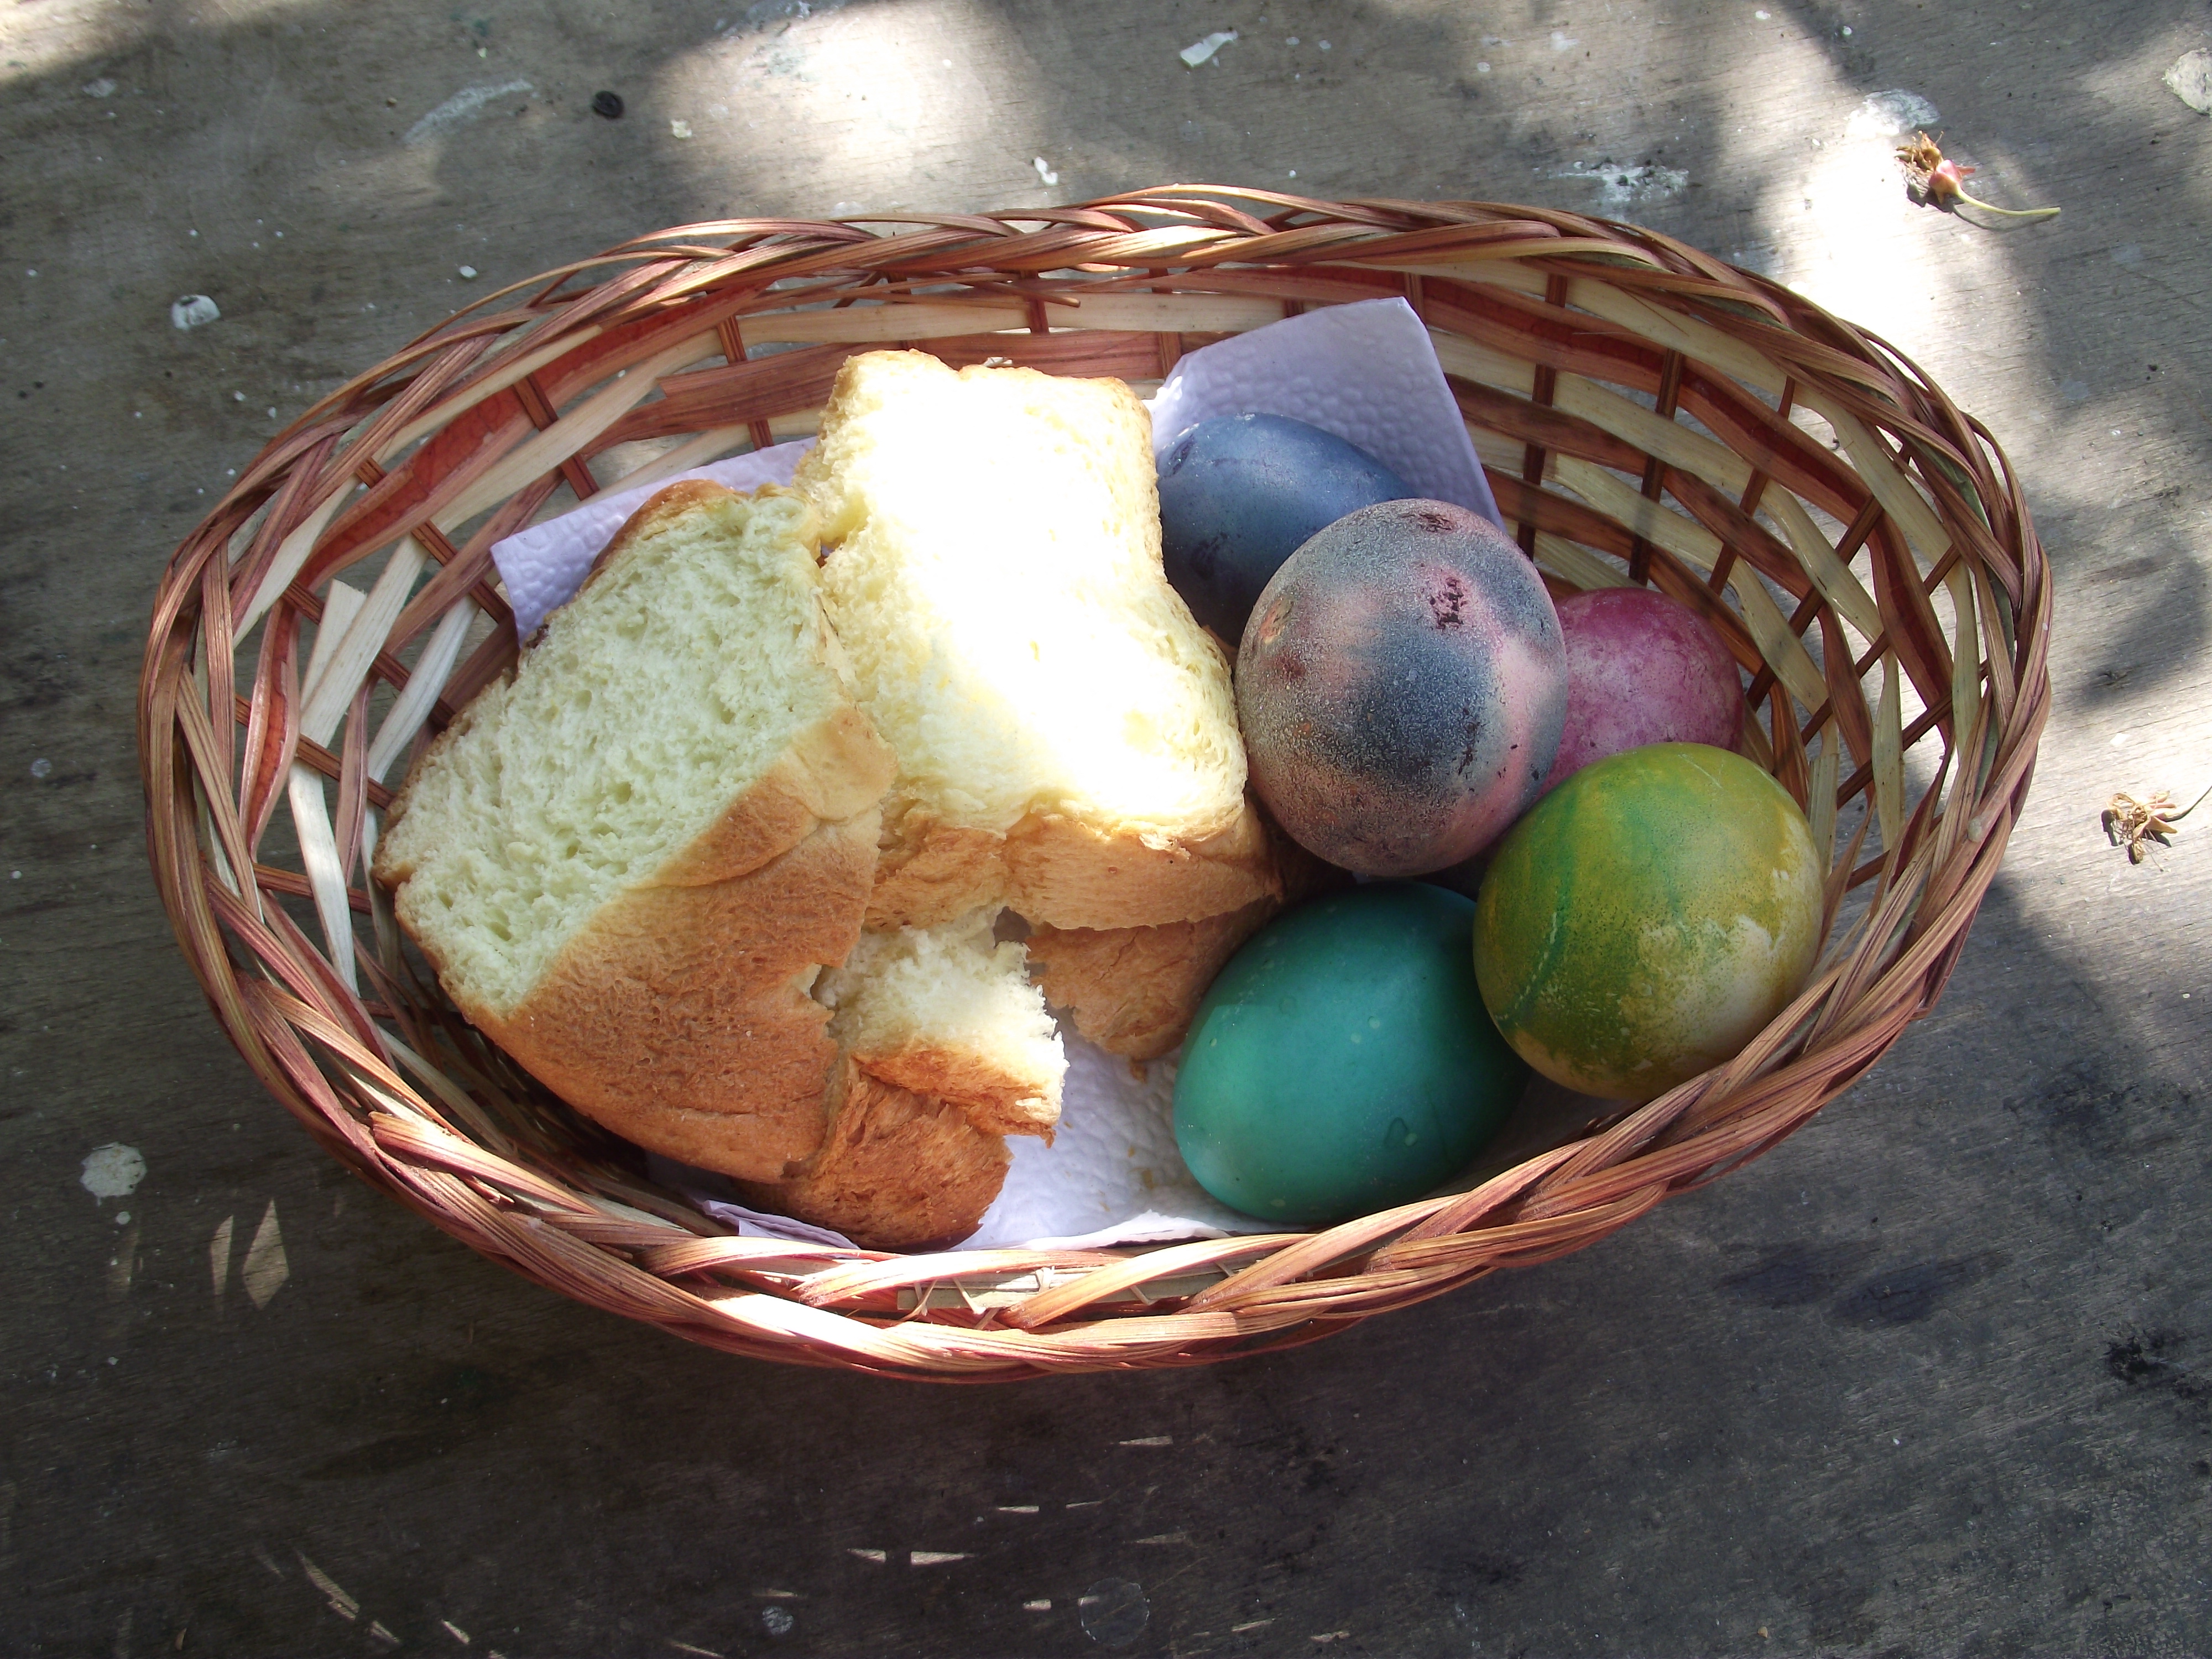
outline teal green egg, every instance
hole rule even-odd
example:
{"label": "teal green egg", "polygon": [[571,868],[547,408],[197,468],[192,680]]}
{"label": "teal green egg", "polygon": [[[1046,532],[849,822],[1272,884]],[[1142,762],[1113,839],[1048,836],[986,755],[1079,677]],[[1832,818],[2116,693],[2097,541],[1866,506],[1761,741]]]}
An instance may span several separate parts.
{"label": "teal green egg", "polygon": [[1242,1212],[1292,1226],[1325,1225],[1416,1199],[1462,1171],[1510,1114],[1528,1079],[1528,1068],[1498,1034],[1484,1008],[1472,968],[1474,902],[1454,892],[1418,883],[1377,883],[1343,890],[1284,914],[1249,940],[1219,973],[1188,1034],[1174,1097],[1178,1147],[1194,1177],[1217,1199]]}

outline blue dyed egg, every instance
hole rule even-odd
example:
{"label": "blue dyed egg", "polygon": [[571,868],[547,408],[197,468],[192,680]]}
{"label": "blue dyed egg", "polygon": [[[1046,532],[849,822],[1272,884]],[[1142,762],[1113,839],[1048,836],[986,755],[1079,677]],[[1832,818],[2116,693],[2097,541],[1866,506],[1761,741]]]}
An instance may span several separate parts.
{"label": "blue dyed egg", "polygon": [[1187,1164],[1205,1189],[1237,1211],[1291,1226],[1324,1225],[1419,1198],[1460,1173],[1509,1116],[1528,1079],[1528,1069],[1499,1035],[1483,1006],[1473,969],[1474,902],[1422,883],[1379,883],[1340,890],[1284,914],[1247,943],[1217,977],[1188,1036],[1175,1091],[1175,1133]]}
{"label": "blue dyed egg", "polygon": [[1202,420],[1179,434],[1161,458],[1158,482],[1165,574],[1198,619],[1234,648],[1260,592],[1287,556],[1315,532],[1357,508],[1416,494],[1389,469],[1351,443],[1308,423],[1278,415],[1247,414]]}

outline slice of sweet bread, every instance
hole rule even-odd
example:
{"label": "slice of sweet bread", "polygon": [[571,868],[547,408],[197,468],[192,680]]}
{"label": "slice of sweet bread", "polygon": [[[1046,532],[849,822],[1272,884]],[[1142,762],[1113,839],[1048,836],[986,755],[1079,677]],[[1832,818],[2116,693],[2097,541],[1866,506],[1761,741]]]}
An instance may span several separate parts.
{"label": "slice of sweet bread", "polygon": [[1036,924],[1111,929],[1183,921],[1236,909],[1278,890],[1265,836],[1245,796],[1245,765],[1225,659],[1164,578],[1148,415],[1124,384],[978,366],[957,372],[921,352],[868,352],[848,359],[836,382],[817,443],[793,481],[823,512],[825,605],[853,662],[861,702],[899,757],[889,796],[870,926],[934,925],[1006,905]]}
{"label": "slice of sweet bread", "polygon": [[511,678],[487,689],[426,752],[411,774],[377,850],[376,877],[395,889],[395,911],[464,1014],[561,1096],[617,1132],[662,1152],[740,1176],[772,1178],[820,1146],[836,1049],[809,988],[823,966],[842,962],[858,939],[892,755],[854,699],[848,670],[819,604],[815,514],[798,495],[770,489],[750,498],[692,482],[659,493],[627,523],[577,596],[555,613]]}

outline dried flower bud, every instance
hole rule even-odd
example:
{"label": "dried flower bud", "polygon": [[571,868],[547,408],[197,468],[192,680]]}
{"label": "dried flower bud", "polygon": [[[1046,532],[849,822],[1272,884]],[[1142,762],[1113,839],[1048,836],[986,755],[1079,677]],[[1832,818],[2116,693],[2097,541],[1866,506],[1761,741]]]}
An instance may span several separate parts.
{"label": "dried flower bud", "polygon": [[1948,211],[1963,204],[1988,213],[2019,219],[2041,219],[2057,216],[2061,210],[2056,207],[2022,210],[2000,208],[1973,197],[1965,188],[1964,180],[1978,170],[1944,157],[1938,143],[1922,131],[1910,142],[1897,148],[1895,155],[1906,176],[1908,191],[1915,199]]}

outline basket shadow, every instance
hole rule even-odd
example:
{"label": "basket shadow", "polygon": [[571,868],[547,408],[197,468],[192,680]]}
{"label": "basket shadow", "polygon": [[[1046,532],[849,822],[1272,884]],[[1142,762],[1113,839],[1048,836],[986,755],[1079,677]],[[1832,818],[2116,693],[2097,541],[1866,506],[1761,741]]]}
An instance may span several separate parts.
{"label": "basket shadow", "polygon": [[[1999,1547],[2036,1527],[2033,1493],[2071,1454],[2008,1429],[2022,1415],[2086,1423],[2130,1388],[2071,1305],[2117,1206],[2181,1240],[2202,1204],[2160,1206],[2127,1173],[2187,1126],[2186,1097],[2139,1063],[2146,1033],[2124,1008],[2048,994],[2077,972],[1999,883],[1947,1007],[2016,1001],[2024,1021],[2005,1030],[1964,1012],[1917,1027],[1875,1073],[1770,1158],[1604,1244],[1541,1268],[1498,1276],[1301,1352],[1148,1376],[1082,1376],[1019,1389],[921,1389],[711,1355],[552,1297],[520,1297],[497,1268],[382,1206],[357,1212],[321,1258],[376,1261],[377,1276],[302,1275],[292,1325],[160,1338],[171,1364],[236,1342],[266,1386],[208,1412],[198,1433],[249,1451],[204,1467],[162,1525],[173,1583],[206,1597],[245,1559],[232,1516],[297,1546],[390,1630],[428,1639],[441,1618],[536,1651],[584,1651],[666,1639],[725,1651],[781,1607],[805,1651],[962,1655],[1053,1651],[1083,1642],[1087,1595],[1145,1608],[1132,1651],[1171,1653],[1242,1624],[1249,1638],[1362,1629],[1396,1652],[1459,1650],[1474,1639],[1547,1651],[1605,1651],[1604,1630],[1632,1629],[1645,1651],[1716,1651],[1712,1625],[1750,1594],[1826,1644],[1959,1646],[1978,1630],[2071,1627],[2032,1595],[2008,1616],[1911,1591],[1973,1516]],[[293,1334],[367,1316],[384,1327],[379,1368]],[[284,1631],[274,1603],[236,1618],[245,1645]],[[2056,1579],[2091,1570],[2092,1540],[2058,1545]],[[2179,1455],[2197,1431],[2180,1419],[2149,1432]],[[2197,1339],[2160,1325],[2160,1356]]]}

